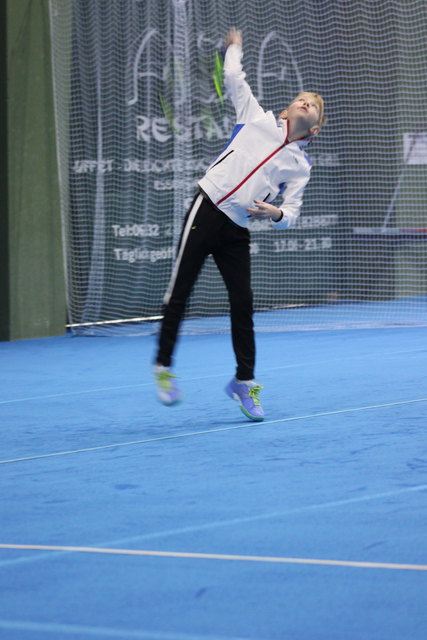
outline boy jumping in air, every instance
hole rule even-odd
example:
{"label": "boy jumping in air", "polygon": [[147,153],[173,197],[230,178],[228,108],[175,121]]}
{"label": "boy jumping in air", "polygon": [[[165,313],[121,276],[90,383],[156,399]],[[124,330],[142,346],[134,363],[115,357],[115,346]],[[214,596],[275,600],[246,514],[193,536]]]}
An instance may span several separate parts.
{"label": "boy jumping in air", "polygon": [[[253,319],[253,298],[250,280],[250,239],[247,219],[271,219],[278,229],[287,229],[294,224],[300,212],[303,192],[310,178],[310,163],[304,149],[319,132],[325,121],[323,100],[320,95],[310,92],[301,92],[281,114],[278,121],[271,111],[265,112],[254,97],[242,69],[242,37],[239,31],[232,29],[227,33],[224,66],[224,83],[236,111],[236,124],[229,143],[208,169],[198,184],[199,190],[185,218],[176,260],[169,285],[164,298],[164,311],[154,368],[158,397],[164,404],[171,405],[181,400],[181,393],[170,369],[180,323],[184,313],[187,300],[207,255],[212,255],[227,287],[230,305],[232,341],[237,363],[236,375],[226,387],[226,393],[239,404],[241,410],[250,420],[261,421],[265,417],[259,399],[260,385],[254,380],[255,346]],[[282,193],[283,200],[279,207],[269,203]]]}

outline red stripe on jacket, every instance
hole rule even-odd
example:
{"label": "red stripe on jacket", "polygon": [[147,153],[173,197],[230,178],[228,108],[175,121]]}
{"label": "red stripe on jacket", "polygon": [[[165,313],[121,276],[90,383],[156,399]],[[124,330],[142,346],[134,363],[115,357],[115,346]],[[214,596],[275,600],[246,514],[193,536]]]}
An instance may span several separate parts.
{"label": "red stripe on jacket", "polygon": [[289,143],[286,141],[268,156],[243,179],[235,188],[226,195],[221,198],[221,199],[216,203],[218,207],[223,201],[227,199],[241,187],[252,175],[279,151]]}

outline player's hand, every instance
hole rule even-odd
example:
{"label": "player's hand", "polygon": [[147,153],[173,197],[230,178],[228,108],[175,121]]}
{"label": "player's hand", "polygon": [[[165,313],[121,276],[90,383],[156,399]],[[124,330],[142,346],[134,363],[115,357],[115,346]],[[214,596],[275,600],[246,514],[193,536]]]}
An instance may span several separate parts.
{"label": "player's hand", "polygon": [[264,219],[269,218],[276,222],[280,220],[282,216],[281,210],[275,206],[266,202],[255,200],[254,203],[256,206],[256,208],[246,208],[249,213],[249,217],[256,219]]}
{"label": "player's hand", "polygon": [[232,44],[236,44],[240,46],[242,46],[242,33],[241,31],[234,28],[231,28],[227,33],[225,39],[225,47],[227,47]]}

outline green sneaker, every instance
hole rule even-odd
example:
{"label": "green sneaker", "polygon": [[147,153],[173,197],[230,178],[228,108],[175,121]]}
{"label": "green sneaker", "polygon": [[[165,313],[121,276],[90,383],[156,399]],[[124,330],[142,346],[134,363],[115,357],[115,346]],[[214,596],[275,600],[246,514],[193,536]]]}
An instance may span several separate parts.
{"label": "green sneaker", "polygon": [[170,372],[169,368],[161,365],[154,365],[154,378],[156,386],[158,399],[164,404],[169,406],[178,403],[182,398],[181,392],[175,381],[177,377]]}

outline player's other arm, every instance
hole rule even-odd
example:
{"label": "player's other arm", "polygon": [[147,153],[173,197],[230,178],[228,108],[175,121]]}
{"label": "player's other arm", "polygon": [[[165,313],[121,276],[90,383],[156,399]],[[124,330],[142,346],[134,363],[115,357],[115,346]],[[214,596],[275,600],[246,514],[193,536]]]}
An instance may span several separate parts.
{"label": "player's other arm", "polygon": [[248,84],[245,79],[246,75],[243,70],[241,61],[243,56],[241,32],[235,29],[228,30],[225,40],[226,51],[224,62],[224,84],[236,110],[237,123],[245,123],[258,118],[264,115],[264,111],[254,96]]}
{"label": "player's other arm", "polygon": [[266,219],[270,218],[274,223],[274,227],[278,229],[286,229],[292,227],[299,216],[302,204],[303,194],[305,188],[309,180],[309,176],[305,177],[300,177],[289,182],[285,190],[282,203],[278,206],[273,205],[269,203],[255,200],[253,208],[248,208],[249,216],[254,219]]}
{"label": "player's other arm", "polygon": [[286,229],[294,226],[300,214],[303,201],[303,194],[306,186],[311,176],[308,175],[294,180],[287,185],[283,197],[283,202],[278,206],[283,215],[275,225],[276,228],[281,229]]}

